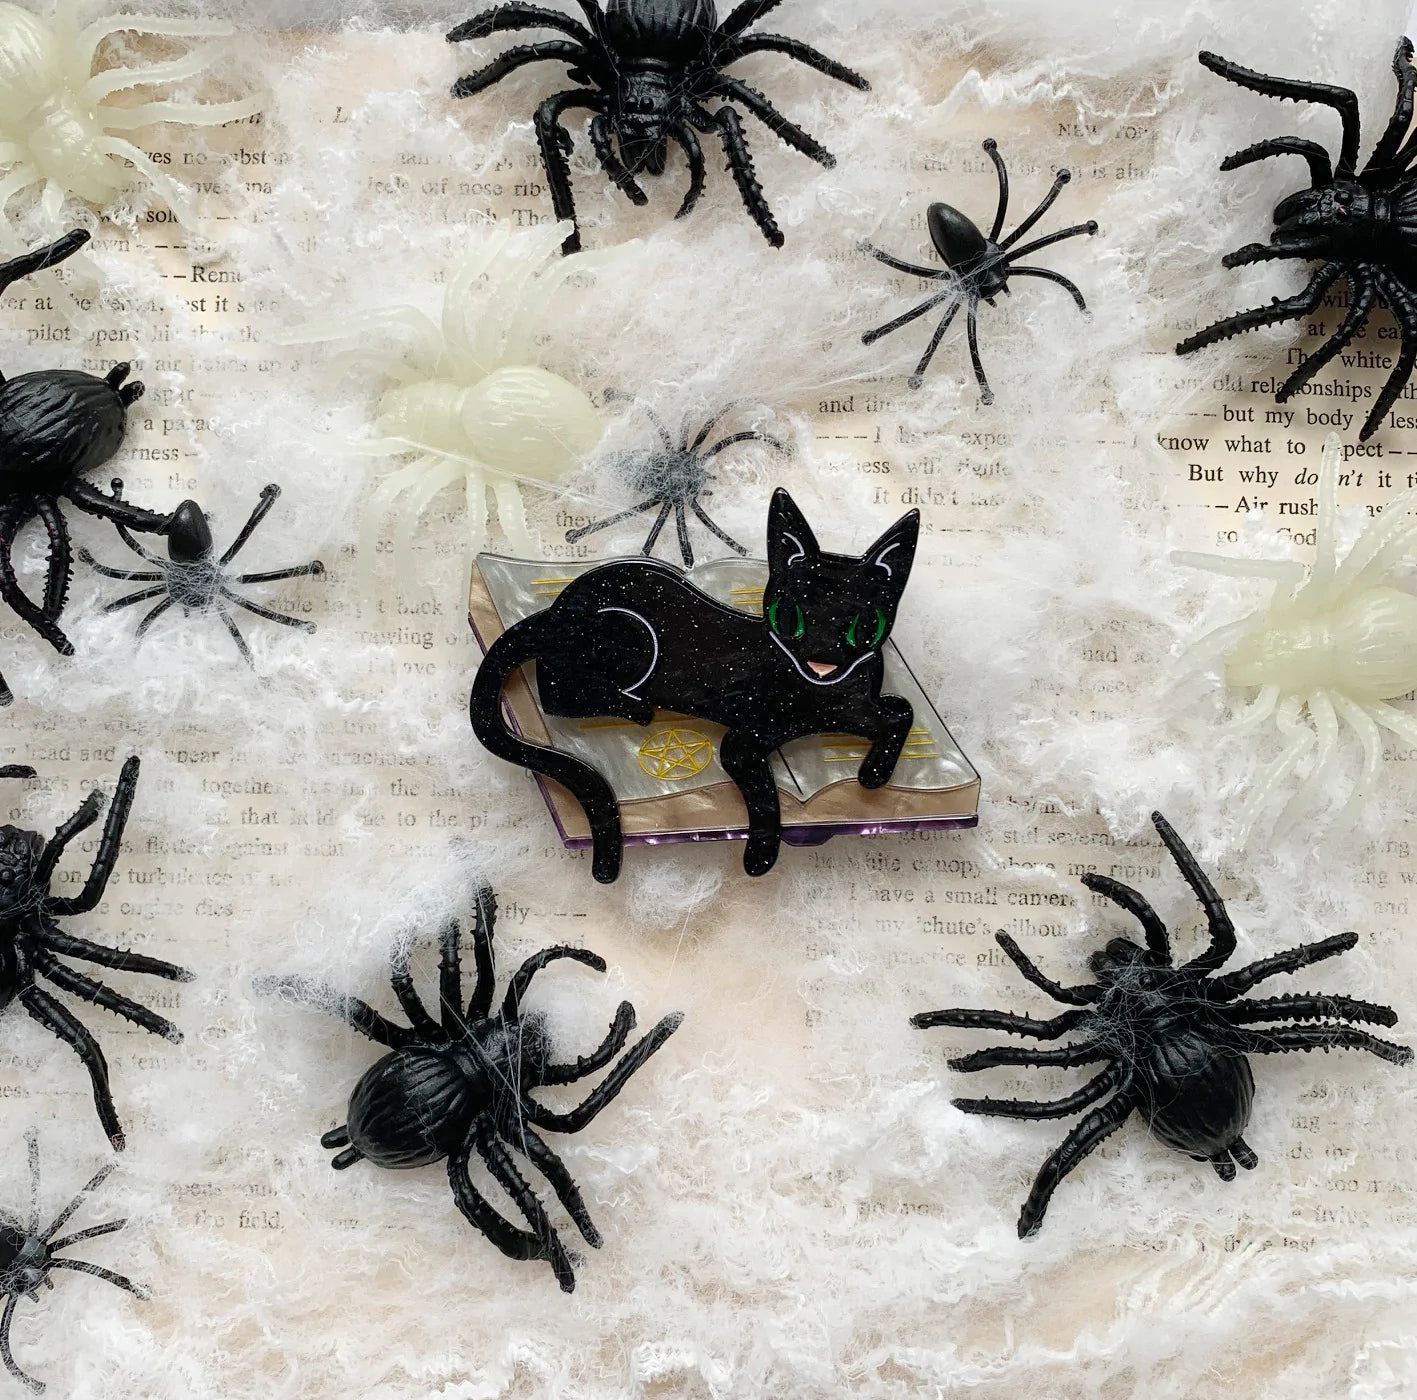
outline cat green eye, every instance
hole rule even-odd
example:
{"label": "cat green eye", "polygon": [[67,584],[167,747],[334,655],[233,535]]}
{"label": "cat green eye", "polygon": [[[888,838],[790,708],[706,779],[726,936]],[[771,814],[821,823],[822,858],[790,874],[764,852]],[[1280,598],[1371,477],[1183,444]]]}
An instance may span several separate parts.
{"label": "cat green eye", "polygon": [[[778,622],[778,613],[779,601],[775,599],[768,609],[767,614],[771,629],[776,635],[781,636],[782,632]],[[805,616],[799,604],[795,609],[796,613],[796,625],[792,635],[793,639],[799,639],[805,634]]]}
{"label": "cat green eye", "polygon": [[[873,648],[879,645],[885,635],[887,628],[887,617],[879,607],[876,611],[876,627],[875,634],[867,646]],[[857,645],[857,629],[861,619],[858,615],[853,617],[847,633],[847,644],[853,647]]]}

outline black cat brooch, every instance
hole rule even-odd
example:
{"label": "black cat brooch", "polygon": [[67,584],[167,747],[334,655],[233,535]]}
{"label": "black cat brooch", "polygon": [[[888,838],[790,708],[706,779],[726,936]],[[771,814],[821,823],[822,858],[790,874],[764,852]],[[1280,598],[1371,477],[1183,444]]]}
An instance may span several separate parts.
{"label": "black cat brooch", "polygon": [[848,734],[871,744],[858,772],[861,785],[872,790],[889,783],[914,721],[913,705],[901,697],[883,693],[883,650],[912,567],[919,530],[919,511],[908,512],[859,558],[824,552],[788,492],[778,489],[771,500],[767,536],[769,570],[761,617],[727,606],[698,589],[673,565],[650,559],[616,561],[592,569],[571,581],[550,606],[514,624],[491,645],[474,681],[469,708],[474,733],[492,753],[562,784],[583,807],[592,833],[592,873],[601,883],[615,880],[622,862],[622,827],[615,793],[600,772],[575,756],[526,741],[502,717],[502,689],[520,666],[535,660],[535,684],[544,714],[569,718],[614,717],[649,726],[659,709],[725,726],[718,760],[745,800],[748,821],[744,868],[751,875],[764,875],[777,860],[781,836],[780,802],[769,759],[784,743],[812,735]]}

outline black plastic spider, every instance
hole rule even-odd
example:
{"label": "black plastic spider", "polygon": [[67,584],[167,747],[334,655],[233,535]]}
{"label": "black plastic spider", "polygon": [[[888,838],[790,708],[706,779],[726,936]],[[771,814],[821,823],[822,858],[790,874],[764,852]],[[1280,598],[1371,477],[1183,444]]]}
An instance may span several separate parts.
{"label": "black plastic spider", "polygon": [[[694,131],[719,136],[745,207],[772,246],[784,243],[757,178],[735,102],[756,117],[787,144],[830,169],[835,157],[748,84],[718,71],[750,53],[775,51],[863,91],[870,88],[865,78],[800,41],[776,34],[744,34],[782,0],[743,0],[720,26],[713,0],[606,0],[578,0],[587,26],[555,10],[528,3],[506,3],[490,8],[447,33],[450,43],[480,38],[499,31],[551,27],[571,37],[512,47],[482,69],[455,82],[452,95],[464,98],[486,89],[521,66],[541,59],[565,62],[575,87],[544,100],[536,111],[535,125],[557,219],[576,219],[568,166],[573,142],[559,121],[569,109],[593,111],[589,132],[597,159],[620,190],[638,206],[648,201],[635,176],[664,173],[671,138],[683,148],[690,167],[690,187],[676,217],[688,215],[702,194],[705,172],[703,152]],[[578,227],[562,245],[568,255],[581,247]],[[702,104],[720,97],[725,103],[711,112]]]}
{"label": "black plastic spider", "polygon": [[[533,1128],[572,1134],[588,1125],[683,1021],[680,1013],[667,1016],[633,1047],[578,1107],[560,1114],[531,1098],[532,1088],[573,1083],[605,1067],[623,1047],[636,1020],[633,1005],[622,1001],[603,1044],[571,1065],[551,1063],[541,1017],[522,1013],[521,1003],[537,970],[561,958],[604,972],[605,961],[587,950],[558,946],[535,952],[513,975],[499,1014],[491,1014],[495,985],[492,939],[497,908],[491,888],[479,890],[472,926],[477,974],[475,991],[463,1012],[458,923],[450,921],[441,934],[438,1021],[431,1017],[412,984],[407,947],[393,954],[391,985],[410,1023],[409,1029],[390,1022],[364,1002],[299,977],[259,978],[255,987],[328,1012],[391,1051],[364,1073],[350,1097],[347,1123],[322,1136],[322,1147],[342,1149],[331,1163],[339,1171],[365,1158],[391,1170],[421,1167],[446,1158],[454,1198],[465,1218],[509,1258],[548,1260],[563,1291],[575,1289],[571,1262],[541,1203],[518,1170],[509,1147],[517,1151],[544,1176],[587,1242],[597,1248],[602,1242],[567,1168]],[[530,1231],[511,1224],[471,1183],[468,1160],[474,1151],[526,1219]]]}
{"label": "black plastic spider", "polygon": [[[670,515],[674,514],[681,553],[686,569],[694,565],[694,554],[689,537],[687,513],[691,512],[715,536],[742,557],[748,551],[713,521],[700,503],[712,479],[711,460],[722,451],[748,441],[761,441],[777,452],[786,452],[785,444],[765,433],[751,429],[726,436],[707,449],[703,446],[716,426],[732,408],[725,408],[708,420],[691,440],[691,428],[687,418],[682,426],[677,446],[664,422],[648,406],[640,405],[660,437],[661,449],[627,454],[622,463],[630,489],[634,494],[653,493],[639,504],[604,519],[567,531],[566,540],[571,544],[632,517],[659,508],[659,512],[640,552],[649,557]],[[628,401],[629,396],[609,390],[606,401]]]}
{"label": "black plastic spider", "polygon": [[[184,501],[173,514],[167,534],[167,560],[148,552],[121,524],[116,527],[125,544],[158,571],[122,571],[99,563],[85,548],[79,551],[84,562],[107,578],[155,584],[104,605],[107,614],[156,598],[162,599],[140,621],[135,632],[140,639],[160,616],[176,604],[187,614],[217,612],[249,666],[254,664],[250,649],[230,613],[230,602],[260,617],[307,632],[314,632],[317,625],[258,605],[232,591],[231,585],[270,582],[324,573],[321,561],[276,570],[231,576],[225,567],[241,550],[279,497],[281,488],[271,483],[262,489],[260,501],[228,549],[218,558],[213,558],[213,539],[207,518],[195,500]],[[116,478],[111,482],[115,497],[121,497],[123,482]]]}
{"label": "black plastic spider", "polygon": [[[73,995],[118,1014],[151,1033],[179,1043],[183,1035],[170,1021],[59,961],[58,954],[126,972],[145,973],[184,983],[193,975],[181,967],[140,954],[96,944],[62,930],[54,917],[90,912],[98,906],[115,865],[139,776],[139,759],[134,755],[125,762],[88,878],[77,896],[54,896],[48,892],[57,862],[71,841],[95,823],[104,804],[103,793],[92,791],[73,815],[60,825],[52,839],[11,825],[0,826],[0,1011],[17,999],[32,1018],[74,1049],[90,1073],[97,1113],[115,1151],[124,1149],[124,1136],[113,1104],[105,1058],[96,1040],[76,1017],[37,983],[39,976]],[[0,776],[35,777],[30,767],[9,767]]]}
{"label": "black plastic spider", "polygon": [[39,1148],[35,1132],[27,1132],[31,1197],[27,1222],[0,1207],[0,1295],[6,1299],[0,1321],[0,1358],[9,1372],[35,1394],[45,1391],[46,1385],[26,1374],[14,1361],[10,1344],[11,1323],[21,1296],[37,1303],[39,1287],[54,1287],[49,1273],[58,1268],[95,1276],[144,1299],[150,1296],[145,1288],[110,1270],[82,1260],[56,1257],[61,1251],[77,1243],[117,1232],[128,1224],[125,1218],[82,1229],[58,1239],[54,1238],[89,1195],[96,1191],[114,1170],[114,1162],[103,1166],[41,1234]]}
{"label": "black plastic spider", "polygon": [[987,238],[967,216],[944,202],[929,206],[927,221],[933,245],[947,266],[940,270],[905,262],[867,243],[863,249],[892,269],[932,280],[943,281],[948,285],[908,312],[862,336],[863,344],[869,345],[945,303],[951,302],[908,384],[917,389],[961,305],[967,306],[968,341],[974,373],[985,405],[995,399],[984,372],[977,339],[977,307],[981,300],[993,307],[997,294],[1010,294],[1009,279],[1014,276],[1036,277],[1062,285],[1072,296],[1081,312],[1087,310],[1083,295],[1070,279],[1051,269],[1016,266],[1016,259],[1081,234],[1095,235],[1099,225],[1093,220],[1042,237],[1015,249],[1014,243],[1037,223],[1072,177],[1069,170],[1060,168],[1047,195],[1011,234],[999,241],[1008,206],[1009,190],[1007,171],[993,139],[986,139],[982,144],[996,168],[999,196],[992,226]]}
{"label": "black plastic spider", "polygon": [[[128,407],[144,392],[141,382],[124,383],[131,366],[118,363],[102,378],[72,370],[40,370],[0,381],[0,596],[23,621],[62,655],[73,655],[73,647],[58,625],[73,574],[68,526],[58,503],[63,498],[84,511],[147,533],[163,533],[169,518],[102,495],[83,476],[110,458],[122,444]],[[48,534],[49,546],[43,603],[36,604],[19,587],[12,556],[21,529],[37,516]],[[0,265],[0,291],[17,279],[64,260],[89,240],[86,231],[74,231],[53,243]],[[0,675],[0,706],[14,698]]]}
{"label": "black plastic spider", "polygon": [[1221,259],[1225,267],[1295,258],[1323,263],[1300,293],[1223,319],[1179,342],[1176,353],[1184,355],[1246,331],[1311,315],[1334,284],[1346,276],[1350,294],[1344,317],[1334,334],[1292,372],[1276,393],[1276,401],[1285,403],[1351,342],[1378,303],[1386,304],[1399,324],[1402,344],[1395,364],[1359,435],[1369,439],[1405,388],[1417,363],[1417,286],[1411,269],[1417,253],[1417,174],[1409,168],[1417,149],[1417,133],[1409,134],[1417,85],[1412,42],[1400,39],[1392,64],[1399,88],[1394,112],[1367,165],[1357,171],[1361,129],[1357,95],[1344,87],[1265,76],[1204,51],[1199,62],[1222,78],[1266,96],[1334,107],[1342,119],[1342,146],[1336,169],[1323,146],[1294,136],[1265,140],[1229,156],[1219,167],[1226,172],[1273,156],[1297,155],[1308,163],[1312,186],[1286,197],[1274,210],[1275,227],[1268,244],[1249,244]]}
{"label": "black plastic spider", "polygon": [[[1113,1095],[1079,1122],[1040,1170],[1019,1217],[1021,1238],[1038,1230],[1055,1187],[1096,1147],[1138,1110],[1155,1136],[1177,1151],[1210,1164],[1224,1182],[1258,1162],[1242,1135],[1250,1118],[1254,1085],[1247,1054],[1335,1048],[1364,1049],[1396,1064],[1408,1064],[1413,1052],[1343,1022],[1362,1021],[1391,1027],[1398,1019],[1392,1009],[1336,995],[1304,994],[1249,1001],[1237,1000],[1260,981],[1344,953],[1357,945],[1357,934],[1348,933],[1294,948],[1219,977],[1213,977],[1237,947],[1232,923],[1222,901],[1194,857],[1160,813],[1152,813],[1155,827],[1207,916],[1210,938],[1207,950],[1178,968],[1173,961],[1168,930],[1141,893],[1104,875],[1083,875],[1083,883],[1136,917],[1144,930],[1146,947],[1118,937],[1089,959],[1097,984],[1063,988],[1041,972],[1003,931],[996,940],[1030,983],[1075,1009],[1045,1021],[997,1011],[957,1009],[917,1014],[912,1025],[994,1029],[1051,1041],[1077,1029],[1085,1039],[1055,1050],[995,1046],[948,1062],[964,1073],[997,1066],[1070,1066],[1107,1061],[1107,1068],[1081,1088],[1054,1102],[955,1099],[964,1112],[1030,1119],[1063,1118]],[[1259,1030],[1252,1023],[1291,1019],[1324,1022]]]}

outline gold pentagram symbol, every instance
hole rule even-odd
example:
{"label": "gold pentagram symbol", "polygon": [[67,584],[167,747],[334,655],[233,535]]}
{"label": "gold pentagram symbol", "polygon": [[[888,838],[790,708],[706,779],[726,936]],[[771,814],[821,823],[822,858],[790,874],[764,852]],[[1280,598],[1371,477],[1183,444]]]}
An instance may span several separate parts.
{"label": "gold pentagram symbol", "polygon": [[691,778],[702,772],[713,759],[713,748],[711,740],[701,732],[688,728],[670,728],[656,731],[641,744],[638,754],[640,766],[650,777],[669,782]]}

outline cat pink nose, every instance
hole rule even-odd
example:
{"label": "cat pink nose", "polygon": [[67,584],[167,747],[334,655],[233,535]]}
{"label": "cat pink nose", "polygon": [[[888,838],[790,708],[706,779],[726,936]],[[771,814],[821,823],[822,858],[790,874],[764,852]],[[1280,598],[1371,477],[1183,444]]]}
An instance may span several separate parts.
{"label": "cat pink nose", "polygon": [[816,661],[807,661],[807,667],[820,678],[825,678],[839,669],[838,664]]}

